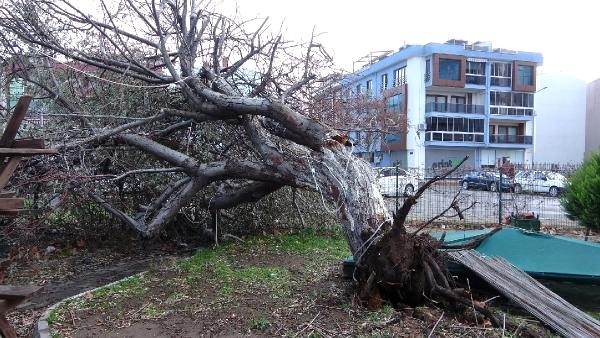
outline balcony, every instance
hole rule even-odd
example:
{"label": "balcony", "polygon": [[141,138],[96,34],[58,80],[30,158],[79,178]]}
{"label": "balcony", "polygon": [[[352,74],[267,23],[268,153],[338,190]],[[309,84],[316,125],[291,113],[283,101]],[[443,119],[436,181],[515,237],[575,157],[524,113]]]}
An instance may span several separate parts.
{"label": "balcony", "polygon": [[529,117],[533,116],[533,108],[518,107],[500,106],[490,106],[490,115],[495,115],[514,116]]}
{"label": "balcony", "polygon": [[489,134],[489,142],[493,144],[514,144],[531,145],[533,142],[533,137],[524,135],[511,135],[493,134]]}
{"label": "balcony", "polygon": [[426,103],[425,112],[428,113],[432,112],[447,113],[454,113],[477,114],[484,114],[484,105],[461,104],[445,103],[440,103],[430,102]]}

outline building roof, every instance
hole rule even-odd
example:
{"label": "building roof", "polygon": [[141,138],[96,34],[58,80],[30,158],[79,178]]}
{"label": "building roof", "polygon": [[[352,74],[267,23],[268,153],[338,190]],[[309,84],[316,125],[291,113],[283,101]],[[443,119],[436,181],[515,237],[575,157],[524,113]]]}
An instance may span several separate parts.
{"label": "building roof", "polygon": [[446,43],[430,43],[423,45],[408,45],[401,48],[396,52],[378,61],[366,66],[359,70],[345,77],[342,82],[346,84],[361,80],[366,77],[390,67],[403,62],[413,57],[425,57],[434,54],[444,54],[459,55],[471,58],[478,58],[502,61],[515,61],[513,60],[533,62],[541,66],[543,59],[542,53],[532,52],[515,51],[498,48],[492,48],[491,43],[487,42],[478,42],[468,45],[464,40],[451,40]]}

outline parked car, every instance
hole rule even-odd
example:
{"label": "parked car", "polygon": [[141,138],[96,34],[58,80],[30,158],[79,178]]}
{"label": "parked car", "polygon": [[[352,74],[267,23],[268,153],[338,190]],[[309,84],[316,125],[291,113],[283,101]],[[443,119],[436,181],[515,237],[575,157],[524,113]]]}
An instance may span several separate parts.
{"label": "parked car", "polygon": [[[418,186],[418,177],[409,173],[404,169],[391,167],[376,168],[376,174],[382,195],[387,196],[396,196],[396,186],[398,186],[398,196],[405,195],[412,195]],[[398,179],[395,178],[397,174]]]}
{"label": "parked car", "polygon": [[548,171],[520,171],[515,176],[514,182],[515,180],[514,189],[515,193],[528,192],[546,193],[554,197],[559,195],[564,190],[566,182],[566,177],[559,173]]}
{"label": "parked car", "polygon": [[[472,171],[474,172],[467,173],[460,182],[464,191],[472,188],[477,189],[483,189],[488,190],[494,192],[498,190],[500,181],[500,175],[494,172],[476,171]],[[513,187],[512,181],[507,177],[503,177],[501,185],[503,191],[512,191]]]}

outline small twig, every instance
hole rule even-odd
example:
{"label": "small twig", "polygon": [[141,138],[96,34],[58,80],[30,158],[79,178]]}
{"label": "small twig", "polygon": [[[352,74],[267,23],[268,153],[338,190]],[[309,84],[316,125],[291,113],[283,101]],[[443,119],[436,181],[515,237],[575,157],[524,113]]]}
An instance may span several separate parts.
{"label": "small twig", "polygon": [[226,233],[222,235],[222,239],[226,239],[230,238],[238,241],[244,243],[242,242],[246,242],[243,239],[237,236],[227,233]]}
{"label": "small twig", "polygon": [[443,311],[441,315],[434,325],[428,336],[428,338],[432,337],[432,335],[434,332],[437,326],[442,319],[444,315],[444,313]]}
{"label": "small twig", "polygon": [[498,295],[493,297],[492,297],[489,299],[482,302],[482,303],[487,305],[487,303],[495,299],[500,298],[500,296]]}
{"label": "small twig", "polygon": [[476,311],[471,289],[469,280],[467,277],[467,284],[469,292],[469,296],[472,304],[472,307],[475,319],[476,325],[478,326],[477,312]]}
{"label": "small twig", "polygon": [[317,314],[309,323],[304,326],[304,328],[295,334],[294,337],[298,337],[302,332],[312,325],[312,324],[317,318],[320,314],[320,310]]}
{"label": "small twig", "polygon": [[71,318],[73,327],[76,328],[75,320],[72,310],[69,309],[69,313]]}

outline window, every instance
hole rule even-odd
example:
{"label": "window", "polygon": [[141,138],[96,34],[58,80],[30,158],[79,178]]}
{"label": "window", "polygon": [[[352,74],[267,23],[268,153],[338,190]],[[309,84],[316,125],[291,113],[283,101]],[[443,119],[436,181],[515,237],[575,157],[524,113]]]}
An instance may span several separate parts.
{"label": "window", "polygon": [[510,87],[512,84],[512,64],[508,63],[504,63],[496,62],[497,63],[492,63],[491,68],[491,86],[499,86]]}
{"label": "window", "polygon": [[402,137],[400,133],[396,133],[392,134],[391,133],[387,133],[384,138],[385,143],[390,144],[400,144],[402,139]]}
{"label": "window", "polygon": [[426,112],[446,112],[447,110],[447,97],[442,95],[426,95]]}
{"label": "window", "polygon": [[466,61],[466,83],[473,84],[481,85],[485,85],[485,71],[486,63],[484,62]]}
{"label": "window", "polygon": [[388,87],[388,75],[386,74],[382,74],[381,77],[381,92],[385,91]]}
{"label": "window", "polygon": [[406,83],[406,67],[400,67],[402,68],[395,69],[393,73],[394,77],[394,81],[393,86],[396,87],[398,86]]}
{"label": "window", "polygon": [[431,65],[430,59],[427,59],[426,61],[425,68],[425,72],[424,81],[427,82],[431,79]]}
{"label": "window", "polygon": [[366,91],[367,95],[371,95],[372,93],[372,80],[368,80],[366,83]]}
{"label": "window", "polygon": [[432,140],[435,141],[474,142],[483,142],[484,119],[478,119],[457,118],[437,117],[430,117],[426,119],[427,126],[425,140],[428,141]]}
{"label": "window", "polygon": [[495,115],[505,115],[528,116],[533,116],[534,97],[533,93],[507,92],[502,92],[490,91],[490,114]]}
{"label": "window", "polygon": [[387,100],[387,111],[390,112],[402,112],[404,109],[403,102],[403,98],[402,94],[398,94],[390,97]]}
{"label": "window", "polygon": [[517,72],[518,70],[518,84],[521,85],[533,86],[534,85],[533,81],[534,77],[534,73],[533,75],[534,70],[533,66],[525,65],[518,65]]}
{"label": "window", "polygon": [[461,61],[459,60],[439,58],[438,79],[443,80],[460,81],[461,77]]}
{"label": "window", "polygon": [[360,84],[359,83],[356,87],[356,94],[358,95],[362,94],[362,85]]}

